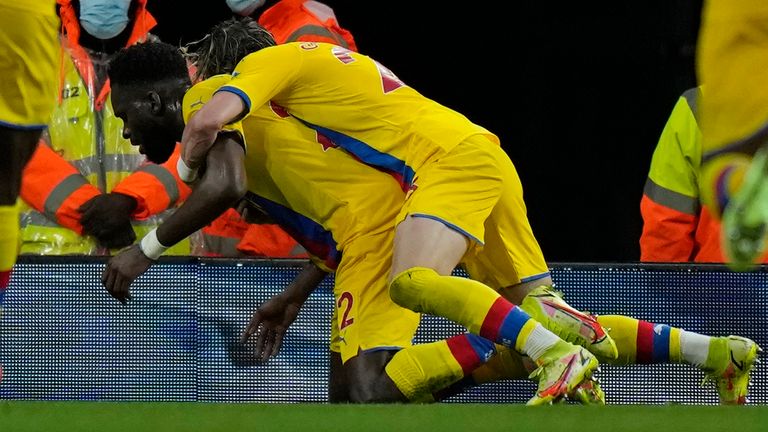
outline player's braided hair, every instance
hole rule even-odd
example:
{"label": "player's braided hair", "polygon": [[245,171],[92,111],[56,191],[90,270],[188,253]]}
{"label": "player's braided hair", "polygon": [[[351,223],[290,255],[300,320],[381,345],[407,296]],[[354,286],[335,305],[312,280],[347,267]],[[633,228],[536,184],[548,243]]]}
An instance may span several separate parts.
{"label": "player's braided hair", "polygon": [[147,84],[168,79],[189,79],[189,71],[185,60],[178,48],[164,42],[148,42],[133,45],[118,52],[109,64],[108,73],[112,84],[126,85]]}
{"label": "player's braided hair", "polygon": [[277,45],[271,33],[262,27],[254,20],[248,17],[237,17],[222,22],[214,26],[208,34],[201,40],[188,44],[184,50],[191,61],[197,68],[195,79],[205,79],[218,74],[228,74],[233,72],[236,66],[246,55],[267,47]]}

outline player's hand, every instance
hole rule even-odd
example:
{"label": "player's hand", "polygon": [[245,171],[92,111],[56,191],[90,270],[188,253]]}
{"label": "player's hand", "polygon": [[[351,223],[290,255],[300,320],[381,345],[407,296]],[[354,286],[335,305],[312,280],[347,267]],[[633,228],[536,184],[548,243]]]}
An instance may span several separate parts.
{"label": "player's hand", "polygon": [[136,236],[131,224],[131,215],[137,204],[136,200],[132,197],[118,193],[111,193],[96,196],[82,205],[78,210],[81,214],[80,222],[84,233],[95,237],[100,245],[114,250],[125,247],[135,242]]}
{"label": "player's hand", "polygon": [[138,244],[121,252],[109,260],[103,273],[102,278],[102,282],[111,296],[124,304],[131,299],[130,290],[130,285],[136,278],[142,274],[152,265],[153,261],[144,255]]}
{"label": "player's hand", "polygon": [[245,343],[256,333],[258,333],[255,349],[255,357],[261,361],[265,361],[274,356],[278,353],[281,347],[284,336],[288,328],[296,319],[300,309],[301,305],[293,303],[288,300],[282,295],[276,295],[258,308],[252,315],[250,322],[244,331],[241,338],[241,342]]}

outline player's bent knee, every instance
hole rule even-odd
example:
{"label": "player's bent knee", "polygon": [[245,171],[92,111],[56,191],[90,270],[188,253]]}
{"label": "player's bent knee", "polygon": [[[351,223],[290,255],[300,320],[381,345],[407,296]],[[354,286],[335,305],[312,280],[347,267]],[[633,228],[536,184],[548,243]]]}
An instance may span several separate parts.
{"label": "player's bent knee", "polygon": [[424,303],[423,299],[427,297],[432,286],[430,280],[439,277],[438,273],[432,269],[421,267],[413,267],[401,273],[394,278],[390,284],[389,289],[390,298],[398,305],[416,312],[424,312]]}

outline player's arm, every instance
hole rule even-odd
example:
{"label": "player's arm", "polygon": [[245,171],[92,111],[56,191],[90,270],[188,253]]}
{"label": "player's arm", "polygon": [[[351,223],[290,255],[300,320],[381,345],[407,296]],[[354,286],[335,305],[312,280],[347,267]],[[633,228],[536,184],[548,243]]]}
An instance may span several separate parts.
{"label": "player's arm", "polygon": [[255,354],[259,360],[265,361],[279,352],[285,334],[288,328],[295,320],[301,308],[311,294],[326,276],[329,273],[310,261],[297,277],[281,292],[263,304],[254,312],[248,325],[241,336],[241,342],[245,343],[258,331],[258,336],[255,348]]}
{"label": "player's arm", "polygon": [[102,282],[112,296],[124,303],[130,298],[129,289],[132,282],[147,270],[156,259],[167,249],[208,224],[244,196],[247,188],[244,161],[244,149],[239,135],[231,132],[219,133],[215,143],[207,155],[205,172],[186,201],[156,229],[147,234],[138,245],[133,246],[110,259],[102,276]]}
{"label": "player's arm", "polygon": [[181,145],[178,144],[167,161],[161,164],[156,164],[148,162],[124,179],[113,188],[112,193],[118,193],[133,198],[135,205],[131,210],[130,217],[136,219],[144,219],[175,207],[186,200],[191,192],[190,187],[179,178],[176,169],[177,164],[181,154]]}
{"label": "player's arm", "polygon": [[193,181],[197,170],[205,159],[206,155],[215,141],[218,134],[224,126],[238,120],[247,109],[242,98],[230,92],[217,92],[187,123],[182,134],[182,156],[179,166],[179,174],[183,181]]}
{"label": "player's arm", "polygon": [[698,194],[698,175],[701,156],[701,136],[693,110],[698,92],[694,89],[680,97],[667,122],[654,152],[640,207],[644,224],[640,240],[641,254],[641,261],[670,262],[683,262],[692,260],[695,249],[695,235],[699,221],[700,206]]}
{"label": "player's arm", "polygon": [[194,180],[196,169],[200,166],[218,131],[225,126],[251,113],[265,104],[279,93],[292,86],[301,69],[302,61],[299,48],[287,45],[264,48],[249,55],[239,62],[232,74],[231,80],[219,86],[213,95],[187,123],[182,136],[182,158],[179,164],[179,173],[182,180],[189,181]]}

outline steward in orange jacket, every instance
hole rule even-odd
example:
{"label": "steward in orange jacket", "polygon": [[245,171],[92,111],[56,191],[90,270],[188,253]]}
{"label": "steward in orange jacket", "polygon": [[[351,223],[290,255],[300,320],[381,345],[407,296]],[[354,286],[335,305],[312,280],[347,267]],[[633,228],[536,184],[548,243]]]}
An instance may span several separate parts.
{"label": "steward in orange jacket", "polygon": [[[177,176],[174,165],[179,152],[164,165],[147,164],[143,156],[122,137],[122,124],[113,112],[109,98],[110,88],[106,73],[108,53],[87,49],[81,42],[110,52],[151,38],[149,31],[157,23],[146,9],[146,0],[134,0],[128,11],[129,23],[121,33],[108,40],[98,39],[84,31],[78,19],[79,3],[72,0],[56,0],[61,21],[61,65],[59,102],[54,110],[47,135],[25,168],[20,195],[29,207],[21,215],[21,252],[41,254],[105,254],[108,248],[126,246],[156,226],[162,216],[152,216],[176,205],[189,195],[189,189]],[[104,204],[108,198],[121,204],[111,206],[113,216],[100,225],[101,232],[88,232],[84,210]],[[136,202],[125,197],[140,198],[147,211],[130,225]],[[183,243],[168,254],[189,254],[189,243]],[[90,234],[99,239],[99,244],[91,237],[82,234]]]}
{"label": "steward in orange jacket", "polygon": [[[687,90],[678,100],[667,122],[654,152],[640,207],[644,223],[640,241],[642,262],[700,262],[721,263],[725,262],[720,240],[721,224],[701,202],[699,194],[699,181],[702,156],[702,138],[697,119],[697,105],[702,93],[700,87]],[[767,254],[762,262],[768,262]]]}
{"label": "steward in orange jacket", "polygon": [[357,52],[357,46],[351,33],[340,26],[332,9],[328,6],[320,2],[311,0],[280,0],[276,2],[267,2],[267,6],[260,15],[257,20],[260,25],[271,32],[277,44],[288,42],[300,41],[315,42],[326,42],[341,46]]}

